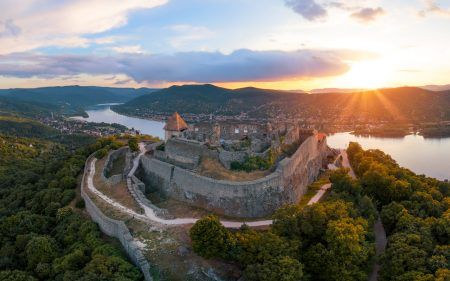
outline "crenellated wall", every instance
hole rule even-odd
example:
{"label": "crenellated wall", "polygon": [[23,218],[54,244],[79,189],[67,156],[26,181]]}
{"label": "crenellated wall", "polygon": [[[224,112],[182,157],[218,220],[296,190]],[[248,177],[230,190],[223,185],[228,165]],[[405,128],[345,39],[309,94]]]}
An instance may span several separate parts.
{"label": "crenellated wall", "polygon": [[257,180],[240,182],[219,180],[201,176],[193,172],[147,156],[141,157],[141,165],[142,171],[145,176],[144,180],[149,187],[175,199],[225,215],[237,217],[262,217],[270,215],[278,208],[285,204],[297,202],[306,191],[307,186],[316,179],[328,152],[327,142],[319,142],[317,135],[313,135],[304,141],[292,156],[281,161],[277,167],[276,171],[267,176]]}

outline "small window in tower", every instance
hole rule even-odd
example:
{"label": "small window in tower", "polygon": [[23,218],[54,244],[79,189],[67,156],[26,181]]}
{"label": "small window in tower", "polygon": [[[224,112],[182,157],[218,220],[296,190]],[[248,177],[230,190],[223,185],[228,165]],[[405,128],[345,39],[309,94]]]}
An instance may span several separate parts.
{"label": "small window in tower", "polygon": [[237,128],[235,128],[235,134],[238,134],[239,133],[239,129]]}

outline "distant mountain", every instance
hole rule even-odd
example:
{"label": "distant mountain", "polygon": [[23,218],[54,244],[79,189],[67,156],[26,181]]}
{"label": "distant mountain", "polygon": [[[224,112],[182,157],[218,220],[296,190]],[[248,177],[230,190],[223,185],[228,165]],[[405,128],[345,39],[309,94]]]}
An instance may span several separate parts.
{"label": "distant mountain", "polygon": [[445,91],[450,90],[450,84],[446,85],[429,85],[420,87],[420,88],[432,91]]}
{"label": "distant mountain", "polygon": [[334,93],[315,95],[254,88],[245,88],[233,90],[218,87],[211,85],[187,85],[185,86],[175,86],[138,97],[122,105],[115,106],[114,110],[128,114],[136,115],[167,114],[177,111],[181,113],[235,115],[246,113],[251,117],[268,117],[272,118],[283,116],[329,119],[344,118],[351,120],[358,118],[377,118],[381,120],[426,120],[446,118],[450,120],[450,92],[435,92],[413,87],[392,88],[344,94]]}
{"label": "distant mountain", "polygon": [[281,101],[283,98],[299,96],[304,94],[293,93],[285,91],[269,90],[261,89],[250,87],[233,90],[219,87],[208,84],[203,85],[194,85],[174,86],[154,92],[151,94],[138,97],[122,105],[113,107],[120,112],[151,111],[162,113],[169,113],[176,110],[182,113],[208,114],[213,113],[227,115],[234,115],[243,112],[249,113],[266,104]]}
{"label": "distant mountain", "polygon": [[333,93],[353,93],[358,92],[367,91],[367,89],[359,89],[347,88],[349,89],[341,88],[323,88],[321,89],[314,89],[310,91],[309,92],[309,93],[314,94]]}
{"label": "distant mountain", "polygon": [[86,107],[98,104],[107,103],[123,103],[142,95],[148,94],[156,90],[155,89],[141,88],[142,89],[124,88],[92,87],[72,86],[65,86],[63,87],[50,87],[27,89],[14,89],[0,90],[0,96],[8,99],[10,103],[17,102],[25,102],[39,106],[52,107],[54,109],[66,114],[78,114],[83,111]]}

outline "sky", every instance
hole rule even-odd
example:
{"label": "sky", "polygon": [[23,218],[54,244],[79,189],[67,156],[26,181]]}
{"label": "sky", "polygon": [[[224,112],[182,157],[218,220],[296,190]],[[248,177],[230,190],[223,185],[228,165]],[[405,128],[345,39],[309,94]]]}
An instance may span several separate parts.
{"label": "sky", "polygon": [[327,88],[371,88],[441,84],[450,84],[450,0],[170,0],[1,0],[0,8],[0,88],[18,88],[65,85],[90,85],[120,87],[164,87],[183,84],[208,83],[230,88],[236,88],[249,86],[289,90]]}

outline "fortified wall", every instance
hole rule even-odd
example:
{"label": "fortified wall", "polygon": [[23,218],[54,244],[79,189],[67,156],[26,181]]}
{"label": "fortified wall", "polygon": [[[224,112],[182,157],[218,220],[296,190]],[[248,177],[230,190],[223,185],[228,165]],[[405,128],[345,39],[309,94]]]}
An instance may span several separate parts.
{"label": "fortified wall", "polygon": [[209,150],[208,148],[202,145],[198,142],[193,140],[181,139],[175,139],[175,138],[165,143],[165,151],[155,150],[154,157],[165,162],[171,163],[184,168],[189,169],[195,169],[199,164],[201,157],[206,156],[216,158],[218,157],[218,152]]}
{"label": "fortified wall", "polygon": [[81,195],[84,200],[86,210],[94,222],[98,224],[102,232],[109,236],[117,238],[120,242],[131,261],[140,269],[143,274],[146,281],[152,281],[153,279],[150,272],[150,265],[143,255],[142,252],[136,244],[130,232],[124,222],[122,221],[112,219],[102,213],[102,211],[98,208],[85,191],[85,177],[89,171],[89,164],[94,157],[92,155],[86,160],[81,187]]}
{"label": "fortified wall", "polygon": [[[118,184],[121,180],[125,179],[127,174],[131,171],[133,155],[130,151],[128,147],[123,147],[119,149],[111,151],[107,156],[103,170],[101,174],[102,180],[103,181],[110,185]],[[114,161],[121,157],[124,157],[125,164],[124,167],[123,172],[119,174],[111,175],[111,171],[113,167]]]}
{"label": "fortified wall", "polygon": [[253,218],[271,215],[275,210],[285,204],[297,202],[306,191],[307,186],[316,179],[329,151],[326,142],[326,138],[321,139],[315,134],[306,139],[292,156],[281,161],[274,172],[265,177],[256,180],[240,182],[221,180],[217,180],[199,175],[190,171],[156,159],[148,156],[141,157],[141,171],[148,188],[153,191],[157,190],[161,193],[172,198],[228,216]]}

